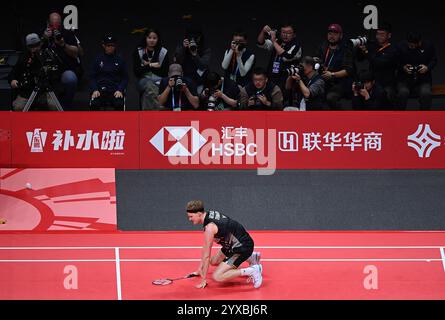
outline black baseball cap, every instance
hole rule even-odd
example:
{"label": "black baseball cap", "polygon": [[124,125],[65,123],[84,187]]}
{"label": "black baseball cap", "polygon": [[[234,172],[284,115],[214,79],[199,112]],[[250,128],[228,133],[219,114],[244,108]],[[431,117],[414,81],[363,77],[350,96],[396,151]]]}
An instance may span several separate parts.
{"label": "black baseball cap", "polygon": [[102,42],[104,45],[111,44],[116,44],[117,41],[115,37],[111,34],[106,34],[103,38]]}

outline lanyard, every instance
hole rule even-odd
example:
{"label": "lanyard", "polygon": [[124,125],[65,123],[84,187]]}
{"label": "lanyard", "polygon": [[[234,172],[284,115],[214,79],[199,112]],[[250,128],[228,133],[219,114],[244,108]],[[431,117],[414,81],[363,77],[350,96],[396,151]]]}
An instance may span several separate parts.
{"label": "lanyard", "polygon": [[[172,106],[174,110],[176,108],[175,103],[175,98],[174,89],[172,89]],[[179,94],[178,103],[178,107],[181,108],[182,102],[182,93],[180,90]]]}
{"label": "lanyard", "polygon": [[379,53],[388,47],[391,46],[391,43],[389,43],[385,45],[377,50],[377,53]]}
{"label": "lanyard", "polygon": [[[336,51],[333,51],[332,55],[326,67],[329,68],[335,55]],[[328,47],[327,50],[325,57],[325,64],[327,59],[328,58],[331,51],[330,47]]]}

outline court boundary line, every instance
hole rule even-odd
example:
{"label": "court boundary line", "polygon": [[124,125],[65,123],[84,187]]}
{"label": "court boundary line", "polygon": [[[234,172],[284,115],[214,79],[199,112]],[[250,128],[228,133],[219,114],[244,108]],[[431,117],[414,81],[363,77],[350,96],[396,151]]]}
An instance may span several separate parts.
{"label": "court boundary line", "polygon": [[118,300],[122,300],[121,280],[120,261],[120,259],[119,248],[116,247],[115,250],[115,255],[116,273],[116,280],[117,292],[117,296]]}
{"label": "court boundary line", "polygon": [[[260,259],[266,262],[429,262],[443,262],[443,259],[431,258],[361,258],[336,258],[338,259],[330,258],[281,258]],[[15,259],[13,260],[0,260],[0,263],[48,263],[71,262],[112,262],[116,263],[118,259],[46,259],[42,260],[36,259],[35,260],[29,259]],[[119,259],[119,263],[122,262],[198,262],[202,259],[193,258],[188,259]],[[116,264],[116,270],[118,268]]]}
{"label": "court boundary line", "polygon": [[[443,249],[443,246],[255,246],[255,249]],[[52,246],[42,247],[6,247],[2,246],[0,250],[109,250],[117,248],[113,246],[99,246],[77,247],[56,247]],[[202,246],[134,246],[120,246],[119,249],[129,249],[127,250],[136,249],[154,249],[152,250],[161,249],[202,249]],[[222,247],[212,247],[212,249],[218,249]]]}
{"label": "court boundary line", "polygon": [[440,250],[442,261],[444,271],[445,273],[445,254],[443,246],[442,248],[441,246]]}

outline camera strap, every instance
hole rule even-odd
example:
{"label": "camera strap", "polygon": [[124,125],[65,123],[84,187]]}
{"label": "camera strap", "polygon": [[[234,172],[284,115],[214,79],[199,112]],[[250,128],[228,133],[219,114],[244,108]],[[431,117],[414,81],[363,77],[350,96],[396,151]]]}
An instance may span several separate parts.
{"label": "camera strap", "polygon": [[383,46],[377,50],[377,53],[379,53],[384,50],[390,46],[391,46],[391,43],[389,43]]}

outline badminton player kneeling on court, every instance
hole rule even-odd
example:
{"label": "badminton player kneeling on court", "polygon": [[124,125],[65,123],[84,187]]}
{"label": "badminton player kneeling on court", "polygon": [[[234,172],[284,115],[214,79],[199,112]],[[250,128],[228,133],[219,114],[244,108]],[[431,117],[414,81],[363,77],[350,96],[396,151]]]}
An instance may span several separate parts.
{"label": "badminton player kneeling on court", "polygon": [[[260,256],[260,252],[253,252],[254,246],[254,241],[241,224],[234,220],[216,211],[209,210],[205,212],[203,202],[198,200],[189,202],[186,208],[189,221],[195,225],[199,224],[203,224],[205,242],[202,251],[202,256],[200,265],[198,270],[195,274],[200,275],[202,280],[200,284],[195,287],[199,288],[203,288],[208,284],[206,279],[209,265],[218,266],[213,274],[213,279],[218,282],[224,282],[240,276],[248,277],[248,281],[252,281],[255,288],[259,288],[262,283],[262,265],[259,264]],[[211,255],[212,246],[214,241],[223,247],[212,258]],[[237,269],[245,261],[249,263],[250,267]]]}

